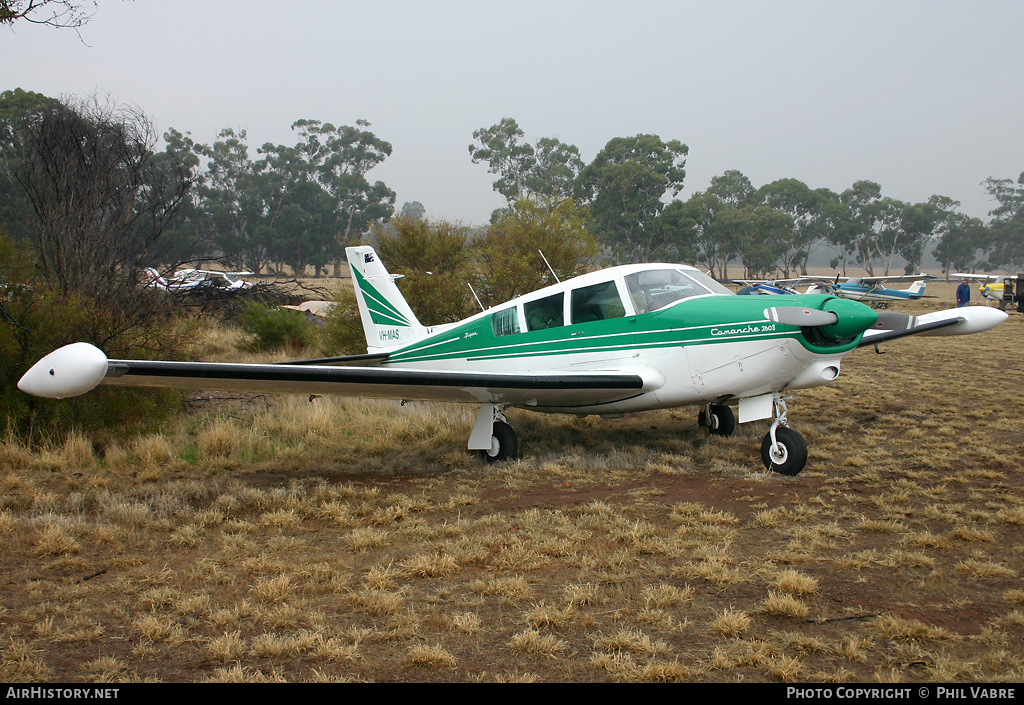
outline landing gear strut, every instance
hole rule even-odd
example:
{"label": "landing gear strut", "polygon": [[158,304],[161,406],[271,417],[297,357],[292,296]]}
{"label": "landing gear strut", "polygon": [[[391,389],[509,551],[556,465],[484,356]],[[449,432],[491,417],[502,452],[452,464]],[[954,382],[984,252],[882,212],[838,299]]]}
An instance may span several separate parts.
{"label": "landing gear strut", "polygon": [[777,394],[775,401],[775,419],[761,444],[761,455],[763,463],[768,470],[787,475],[796,475],[804,469],[808,456],[807,446],[802,436],[788,426],[786,400]]}
{"label": "landing gear strut", "polygon": [[518,455],[518,437],[503,414],[501,406],[491,403],[486,403],[481,405],[469,442],[469,449],[479,451],[482,457],[486,462],[491,463],[516,459]]}

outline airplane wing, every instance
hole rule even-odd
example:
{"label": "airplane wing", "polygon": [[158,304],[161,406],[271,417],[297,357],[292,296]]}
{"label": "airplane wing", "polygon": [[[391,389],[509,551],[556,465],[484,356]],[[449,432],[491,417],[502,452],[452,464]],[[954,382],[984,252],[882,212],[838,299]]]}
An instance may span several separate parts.
{"label": "airplane wing", "polygon": [[923,279],[932,279],[937,278],[933,275],[923,273],[914,275],[892,275],[882,276],[860,277],[842,277],[841,280],[856,280],[862,283],[867,284],[895,281],[915,281]]}
{"label": "airplane wing", "polygon": [[752,280],[744,279],[732,280],[733,283],[737,284],[748,285],[767,284],[771,285],[780,284],[798,283],[804,280],[802,278],[794,278],[790,279],[762,279]]}
{"label": "airplane wing", "polygon": [[957,279],[959,280],[966,279],[987,280],[1000,281],[1004,279],[1017,279],[1018,275],[981,274],[959,273],[952,273],[948,276],[952,279]]}
{"label": "airplane wing", "polygon": [[[63,398],[84,393],[98,385],[314,394],[331,394],[385,398],[547,406],[584,405],[622,400],[662,386],[665,378],[652,369],[566,372],[489,373],[412,369],[376,366],[348,366],[354,359],[336,358],[285,364],[248,364],[126,360],[108,360],[101,350],[86,343],[75,343],[54,351],[35,364],[19,381],[19,389],[36,396]],[[384,355],[368,355],[355,357],[379,363]]]}
{"label": "airplane wing", "polygon": [[882,311],[878,312],[878,322],[865,332],[859,347],[873,345],[898,338],[915,335],[941,336],[971,334],[990,329],[1006,320],[1008,316],[1004,311],[981,306],[972,306],[946,310],[915,316],[901,313]]}

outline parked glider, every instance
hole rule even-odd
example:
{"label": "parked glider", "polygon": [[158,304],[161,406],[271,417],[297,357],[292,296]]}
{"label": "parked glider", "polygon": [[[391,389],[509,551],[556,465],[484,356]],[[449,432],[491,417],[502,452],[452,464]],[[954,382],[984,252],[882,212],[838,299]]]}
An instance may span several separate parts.
{"label": "parked glider", "polygon": [[765,298],[739,296],[693,267],[670,264],[626,265],[591,273],[541,289],[453,324],[429,327],[421,324],[370,246],[346,249],[368,347],[366,355],[270,364],[201,363],[107,359],[102,350],[85,343],[73,343],[42,358],[18,382],[24,392],[57,399],[83,393],[100,384],[113,385],[351,395],[468,403],[480,408],[467,445],[490,461],[516,458],[519,440],[502,412],[510,406],[539,412],[618,417],[625,413],[700,404],[698,423],[716,435],[729,436],[737,423],[730,404],[737,405],[739,423],[774,418],[760,448],[767,469],[796,475],[807,462],[807,447],[801,436],[787,425],[788,393],[827,384],[838,377],[842,360],[856,348],[912,334],[947,335],[975,333],[999,325],[1008,314],[988,307],[968,307],[915,316],[874,310],[858,302],[821,294]]}

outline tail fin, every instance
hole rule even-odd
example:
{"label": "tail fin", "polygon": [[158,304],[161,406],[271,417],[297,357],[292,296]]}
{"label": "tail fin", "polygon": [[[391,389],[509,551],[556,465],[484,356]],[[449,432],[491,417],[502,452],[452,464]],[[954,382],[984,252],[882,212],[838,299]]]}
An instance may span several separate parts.
{"label": "tail fin", "polygon": [[151,267],[147,267],[144,271],[144,286],[156,288],[167,289],[168,285],[167,281],[161,276],[157,270]]}
{"label": "tail fin", "polygon": [[390,275],[371,246],[345,248],[359,307],[360,314],[369,352],[378,352],[398,348],[426,337],[428,331],[418,320],[396,285],[395,280],[399,275]]}
{"label": "tail fin", "polygon": [[912,294],[923,294],[926,286],[926,280],[917,280],[906,290]]}

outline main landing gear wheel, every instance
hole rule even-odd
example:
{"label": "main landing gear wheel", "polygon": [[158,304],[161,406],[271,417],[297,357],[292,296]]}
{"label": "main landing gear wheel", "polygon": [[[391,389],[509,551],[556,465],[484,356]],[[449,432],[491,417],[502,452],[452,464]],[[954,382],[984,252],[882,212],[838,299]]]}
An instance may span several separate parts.
{"label": "main landing gear wheel", "polygon": [[485,460],[490,463],[516,459],[518,455],[518,440],[517,435],[510,425],[501,421],[494,421],[492,429],[491,444],[490,448],[480,451]]}
{"label": "main landing gear wheel", "polygon": [[808,452],[806,443],[800,434],[788,427],[778,425],[775,429],[775,443],[773,444],[771,431],[764,437],[761,447],[761,455],[763,463],[768,470],[791,476],[796,475],[805,467],[808,457]]}
{"label": "main landing gear wheel", "polygon": [[710,404],[705,409],[700,411],[698,417],[698,423],[700,427],[708,428],[711,434],[726,437],[731,436],[735,429],[736,424],[734,412],[730,406],[726,405]]}

